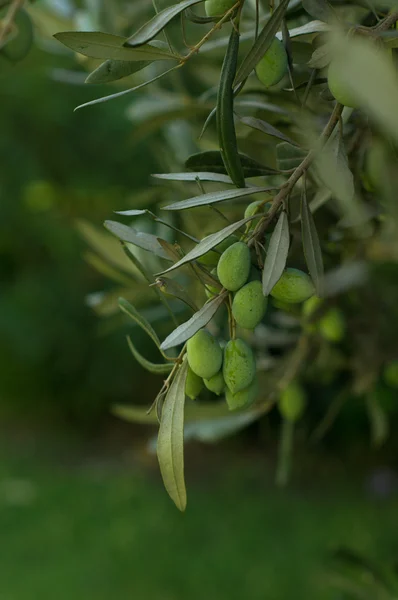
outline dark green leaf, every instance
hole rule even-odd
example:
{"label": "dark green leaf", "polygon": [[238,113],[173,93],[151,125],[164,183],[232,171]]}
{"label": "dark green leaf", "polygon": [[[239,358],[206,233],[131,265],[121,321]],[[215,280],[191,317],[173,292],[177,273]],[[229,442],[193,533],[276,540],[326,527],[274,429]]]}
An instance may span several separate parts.
{"label": "dark green leaf", "polygon": [[197,171],[199,172],[179,173],[172,173],[156,174],[152,174],[152,177],[159,179],[167,180],[172,181],[181,181],[194,182],[198,180],[201,181],[205,181],[228,184],[233,184],[233,183],[229,176],[221,174],[209,172],[205,172]]}
{"label": "dark green leaf", "polygon": [[11,61],[16,62],[22,60],[28,54],[33,42],[33,27],[31,19],[28,13],[24,10],[20,9],[15,16],[13,24],[14,31],[12,32],[11,36],[1,48],[1,54]]}
{"label": "dark green leaf", "polygon": [[325,44],[315,49],[308,64],[309,68],[322,69],[330,63],[331,57],[331,48],[329,44]]}
{"label": "dark green leaf", "polygon": [[283,140],[289,144],[295,146],[299,146],[296,142],[268,123],[260,119],[253,117],[239,117],[240,121],[246,125],[252,128],[262,132],[266,134],[277,138]]}
{"label": "dark green leaf", "polygon": [[208,24],[216,21],[219,20],[213,17],[208,17],[197,15],[191,8],[187,8],[184,14],[184,15],[187,19],[193,23],[198,24]]}
{"label": "dark green leaf", "polygon": [[157,44],[148,44],[139,48],[129,48],[124,46],[125,38],[117,35],[99,32],[62,32],[54,35],[57,40],[69,48],[78,53],[92,58],[103,59],[109,59],[125,61],[148,61],[177,59],[170,52],[164,49]]}
{"label": "dark green leaf", "polygon": [[335,14],[332,7],[327,0],[302,0],[302,4],[305,11],[311,16],[324,22],[327,22],[331,20],[335,17]]}
{"label": "dark green leaf", "polygon": [[219,231],[206,237],[185,256],[168,269],[157,275],[163,275],[176,269],[183,265],[193,261],[205,254],[231,235],[241,227],[252,220],[252,217],[248,217],[230,225]]}
{"label": "dark green leaf", "polygon": [[118,301],[120,309],[126,314],[138,325],[143,329],[154,342],[157,347],[160,348],[160,341],[156,333],[148,321],[137,311],[133,305],[123,298],[119,298],[119,301]]}
{"label": "dark green leaf", "polygon": [[145,44],[154,38],[157,34],[161,32],[172,19],[188,8],[202,1],[203,0],[185,0],[174,5],[168,7],[155,15],[151,20],[146,23],[134,34],[125,42],[126,46],[132,46],[136,47]]}
{"label": "dark green leaf", "polygon": [[168,256],[161,246],[156,236],[151,234],[137,231],[133,227],[112,221],[105,221],[104,225],[108,231],[112,233],[122,241],[130,243],[150,252],[163,259],[170,260]]}
{"label": "dark green leaf", "polygon": [[306,151],[298,147],[285,142],[280,142],[276,147],[277,160],[278,168],[282,170],[290,170],[296,168],[302,161],[305,157],[307,153]]}
{"label": "dark green leaf", "polygon": [[289,228],[288,218],[284,210],[280,215],[270,240],[264,265],[262,281],[263,283],[263,292],[265,296],[269,295],[273,288],[280,278],[285,268],[290,245]]}
{"label": "dark green leaf", "polygon": [[189,363],[185,360],[175,376],[165,399],[163,406],[157,444],[157,455],[162,476],[165,487],[169,495],[176,505],[179,510],[184,511],[186,507],[187,498],[184,477],[184,449],[183,445],[184,425],[185,385]]}
{"label": "dark green leaf", "polygon": [[187,321],[178,327],[165,339],[160,347],[164,350],[177,346],[184,343],[192,337],[198,331],[207,325],[213,317],[225,299],[227,292],[224,292],[208,302]]}
{"label": "dark green leaf", "polygon": [[252,195],[256,193],[264,193],[276,188],[274,187],[257,187],[253,186],[249,188],[239,188],[207,193],[199,196],[194,197],[163,207],[163,210],[183,210],[195,207],[217,203],[222,201],[238,199],[244,197]]}
{"label": "dark green leaf", "polygon": [[301,201],[301,224],[303,249],[309,272],[315,286],[317,295],[322,297],[323,289],[323,282],[324,270],[322,252],[313,216],[308,205],[305,187],[304,186]]}
{"label": "dark green leaf", "polygon": [[143,368],[150,372],[154,374],[168,374],[171,370],[173,366],[173,363],[155,364],[144,358],[138,351],[133,344],[130,336],[127,336],[127,339],[130,350],[137,361]]}
{"label": "dark green leaf", "polygon": [[249,52],[243,60],[237,73],[235,81],[235,87],[243,81],[249,76],[258,63],[270,46],[280,26],[285,15],[289,0],[282,0],[260,33]]}
{"label": "dark green leaf", "polygon": [[[219,151],[207,151],[191,155],[186,161],[184,166],[192,171],[202,171],[225,174],[226,172],[221,155]],[[276,174],[278,171],[268,167],[245,155],[240,153],[240,158],[245,178],[270,175]]]}

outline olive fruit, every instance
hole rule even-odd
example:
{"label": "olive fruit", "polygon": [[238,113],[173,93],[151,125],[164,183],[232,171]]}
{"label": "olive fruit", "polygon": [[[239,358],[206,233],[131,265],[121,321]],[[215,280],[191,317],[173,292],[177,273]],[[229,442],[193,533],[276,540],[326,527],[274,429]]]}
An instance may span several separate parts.
{"label": "olive fruit", "polygon": [[383,372],[383,376],[384,380],[389,386],[394,388],[398,388],[398,360],[393,360],[385,365]]}
{"label": "olive fruit", "polygon": [[260,281],[256,280],[246,284],[239,290],[235,294],[232,306],[232,314],[237,323],[242,327],[248,329],[254,329],[261,321],[265,313],[267,305],[267,298],[263,295],[262,284]]}
{"label": "olive fruit", "polygon": [[275,37],[270,46],[258,63],[255,70],[258,78],[263,85],[268,88],[280,82],[286,73],[288,68],[288,57],[284,45],[279,39]]}
{"label": "olive fruit", "polygon": [[345,330],[345,322],[343,313],[337,308],[331,308],[319,321],[318,325],[319,331],[323,337],[327,340],[331,342],[340,342],[344,338]]}
{"label": "olive fruit", "polygon": [[302,386],[297,381],[293,381],[283,390],[280,396],[278,406],[280,412],[283,418],[289,421],[294,422],[298,420],[304,412],[306,403],[306,395]]}
{"label": "olive fruit", "polygon": [[349,81],[347,82],[341,75],[339,63],[331,61],[328,71],[328,82],[329,90],[337,101],[345,106],[357,108],[358,104],[355,92],[350,85]]}
{"label": "olive fruit", "polygon": [[230,291],[236,291],[244,285],[249,277],[251,265],[251,258],[250,251],[247,245],[242,242],[236,242],[224,251],[217,265],[217,274],[220,282],[223,287]]}
{"label": "olive fruit", "polygon": [[222,363],[222,351],[217,341],[207,330],[201,329],[191,338],[187,341],[187,354],[189,366],[196,375],[203,378],[209,379],[220,371]]}
{"label": "olive fruit", "polygon": [[203,388],[203,382],[202,378],[195,374],[189,366],[188,368],[185,386],[185,394],[194,401]]}
{"label": "olive fruit", "polygon": [[256,215],[259,210],[263,204],[263,201],[259,200],[260,201],[255,201],[249,204],[246,208],[244,214],[244,218],[246,218]]}
{"label": "olive fruit", "polygon": [[236,339],[228,342],[224,350],[224,355],[223,374],[225,383],[233,395],[249,386],[253,380],[256,373],[256,366],[254,356],[250,347],[242,339]]}
{"label": "olive fruit", "polygon": [[236,4],[236,0],[206,0],[205,5],[205,10],[208,17],[222,16]]}
{"label": "olive fruit", "polygon": [[207,389],[214,393],[218,395],[222,394],[225,388],[225,383],[223,375],[221,371],[209,379],[204,379],[204,383]]}
{"label": "olive fruit", "polygon": [[258,381],[256,376],[251,384],[246,388],[237,392],[234,394],[227,388],[225,396],[227,404],[230,410],[235,410],[248,407],[254,403],[258,394]]}
{"label": "olive fruit", "polygon": [[315,290],[312,282],[309,276],[302,271],[294,268],[287,268],[269,294],[274,298],[289,304],[294,303],[299,303],[309,299],[314,294]]}

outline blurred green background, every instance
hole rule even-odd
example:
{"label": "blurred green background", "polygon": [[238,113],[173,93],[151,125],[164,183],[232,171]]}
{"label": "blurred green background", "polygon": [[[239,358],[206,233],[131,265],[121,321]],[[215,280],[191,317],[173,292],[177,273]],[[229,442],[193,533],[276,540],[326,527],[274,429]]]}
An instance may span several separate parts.
{"label": "blurred green background", "polygon": [[[105,323],[91,310],[87,297],[111,287],[108,279],[85,262],[86,244],[75,225],[83,219],[98,226],[115,211],[130,207],[130,195],[146,191],[150,173],[160,169],[152,152],[156,134],[138,144],[132,144],[132,126],[126,115],[129,98],[76,113],[73,107],[93,97],[93,92],[83,86],[84,76],[70,53],[54,53],[42,43],[35,45],[24,60],[14,65],[0,57],[0,498],[0,600],[44,600],[144,598],[150,600],[210,599],[337,600],[349,597],[339,590],[342,576],[330,557],[344,546],[391,570],[398,561],[396,439],[377,452],[369,449],[367,426],[360,407],[353,405],[323,444],[309,447],[304,444],[304,432],[297,431],[298,453],[294,479],[287,491],[276,491],[273,480],[277,438],[276,423],[266,420],[215,446],[188,444],[186,463],[189,497],[187,514],[178,514],[163,489],[155,457],[146,444],[156,430],[126,425],[110,415],[109,407],[114,402],[150,404],[158,384],[133,361],[116,318]],[[360,565],[349,580],[357,598],[376,598],[373,585],[377,576],[368,565]]]}

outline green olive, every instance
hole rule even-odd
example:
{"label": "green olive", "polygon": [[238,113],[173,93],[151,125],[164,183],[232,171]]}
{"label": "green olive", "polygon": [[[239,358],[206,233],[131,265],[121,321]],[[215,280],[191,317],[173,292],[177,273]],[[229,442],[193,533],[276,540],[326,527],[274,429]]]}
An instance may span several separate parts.
{"label": "green olive", "polygon": [[342,77],[340,67],[337,62],[332,62],[329,67],[328,72],[328,82],[329,90],[337,101],[345,106],[354,108],[358,108],[358,103],[355,91],[347,80]]}
{"label": "green olive", "polygon": [[221,371],[220,372],[213,376],[212,378],[208,379],[204,379],[204,383],[207,389],[217,395],[221,395],[223,392],[225,388],[225,383],[223,375]]}
{"label": "green olive", "polygon": [[327,340],[331,342],[340,342],[344,338],[345,330],[345,321],[343,313],[337,308],[331,308],[319,321],[318,325],[319,331],[323,337]]}
{"label": "green olive", "polygon": [[259,388],[258,383],[257,377],[255,377],[250,385],[246,388],[237,392],[234,395],[227,387],[225,396],[228,406],[230,410],[235,410],[239,409],[246,408],[253,404],[257,397]]}
{"label": "green olive", "polygon": [[279,39],[275,37],[267,51],[258,63],[256,67],[256,73],[258,78],[263,85],[268,88],[280,82],[287,72],[288,66],[288,57],[284,45]]}
{"label": "green olive", "polygon": [[206,0],[205,5],[205,9],[207,16],[211,17],[222,16],[236,4],[236,0]]}
{"label": "green olive", "polygon": [[271,291],[271,296],[277,300],[291,304],[292,303],[299,303],[309,299],[314,294],[315,290],[312,282],[310,278],[307,274],[300,270],[292,268],[287,268]]}
{"label": "green olive", "polygon": [[224,356],[223,373],[225,382],[231,393],[235,394],[249,386],[255,377],[256,369],[255,359],[251,349],[242,339],[236,339],[228,342],[224,350]]}
{"label": "green olive", "polygon": [[203,388],[203,382],[202,378],[195,374],[189,366],[188,369],[185,387],[185,392],[187,396],[193,400],[199,395]]}
{"label": "green olive", "polygon": [[278,407],[280,412],[284,419],[293,422],[297,421],[302,415],[305,409],[306,403],[306,396],[304,388],[297,382],[293,381],[283,390],[279,398]]}
{"label": "green olive", "polygon": [[383,376],[384,380],[389,386],[394,388],[398,388],[398,360],[393,360],[385,365],[383,372]]}
{"label": "green olive", "polygon": [[242,242],[236,242],[224,251],[217,265],[217,274],[220,282],[223,287],[230,291],[236,291],[244,285],[249,277],[251,265],[251,258],[250,251],[247,245]]}
{"label": "green olive", "polygon": [[245,285],[239,290],[235,294],[232,306],[233,317],[240,326],[247,329],[254,329],[260,322],[264,316],[267,305],[267,298],[263,295],[262,284],[260,281],[256,280]]}
{"label": "green olive", "polygon": [[222,363],[222,351],[217,341],[207,330],[201,329],[191,338],[187,341],[187,354],[189,366],[195,374],[202,378],[209,379],[220,371]]}

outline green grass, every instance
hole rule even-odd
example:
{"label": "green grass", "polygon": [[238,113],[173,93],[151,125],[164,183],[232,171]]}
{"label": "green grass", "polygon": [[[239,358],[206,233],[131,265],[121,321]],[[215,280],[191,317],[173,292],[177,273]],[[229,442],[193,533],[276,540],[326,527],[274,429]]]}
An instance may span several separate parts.
{"label": "green grass", "polygon": [[[117,469],[117,463],[90,468],[83,460],[45,460],[41,454],[3,448],[0,452],[0,600],[197,600],[341,600],[330,590],[325,578],[324,563],[328,551],[339,544],[346,544],[379,559],[390,558],[396,543],[396,501],[377,503],[365,497],[362,489],[317,490],[276,492],[268,477],[264,481],[262,465],[257,463],[249,468],[220,469],[220,477],[201,478],[198,472],[189,485],[188,511],[183,516],[175,509],[163,490],[158,476],[138,473],[126,467]],[[200,460],[201,468],[205,470],[205,461]]]}

